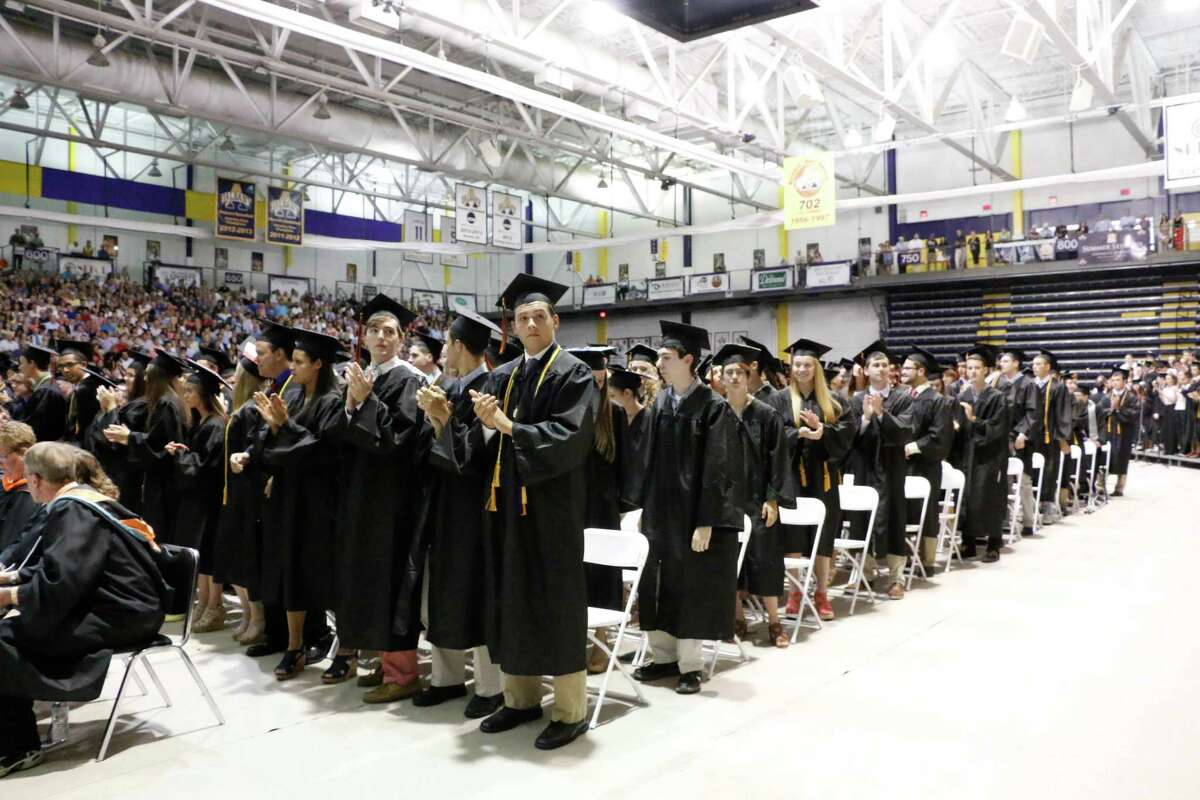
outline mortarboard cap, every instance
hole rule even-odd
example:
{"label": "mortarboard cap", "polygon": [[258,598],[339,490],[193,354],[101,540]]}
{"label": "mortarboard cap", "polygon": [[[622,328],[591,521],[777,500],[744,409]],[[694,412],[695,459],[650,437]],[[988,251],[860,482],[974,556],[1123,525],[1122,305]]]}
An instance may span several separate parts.
{"label": "mortarboard cap", "polygon": [[264,319],[260,338],[266,341],[274,348],[290,351],[295,347],[297,330],[290,327],[270,320]]}
{"label": "mortarboard cap", "polygon": [[220,394],[222,387],[228,387],[229,385],[218,373],[201,364],[194,360],[190,359],[186,362],[188,366],[204,388],[211,395],[216,395]]}
{"label": "mortarboard cap", "polygon": [[473,352],[481,352],[485,350],[493,334],[501,334],[500,328],[494,323],[469,309],[458,310],[458,316],[450,326],[449,333],[451,338],[461,341]]}
{"label": "mortarboard cap", "polygon": [[714,362],[714,357],[710,354],[701,361],[696,373],[701,376],[707,376],[710,369]]}
{"label": "mortarboard cap", "polygon": [[848,371],[853,370],[855,363],[852,359],[847,358],[843,358],[838,361],[838,365],[842,368]]}
{"label": "mortarboard cap", "polygon": [[658,353],[655,349],[643,344],[636,344],[627,350],[625,354],[628,364],[636,360],[640,360],[655,365],[658,359]]}
{"label": "mortarboard cap", "polygon": [[1111,368],[1110,376],[1120,374],[1123,378],[1128,379],[1130,375],[1130,370],[1123,365],[1125,364],[1117,364]]}
{"label": "mortarboard cap", "polygon": [[642,376],[617,365],[611,365],[609,382],[619,390],[628,390],[637,393],[640,389],[642,385]]}
{"label": "mortarboard cap", "polygon": [[499,339],[492,339],[489,343],[486,352],[486,356],[489,362],[494,367],[508,363],[522,356],[524,352],[522,344],[517,340],[511,337],[501,353],[501,343]]}
{"label": "mortarboard cap", "polygon": [[302,350],[312,359],[319,360],[331,366],[337,362],[341,345],[338,339],[329,335],[309,330],[294,328],[295,340],[294,349]]}
{"label": "mortarboard cap", "polygon": [[927,373],[931,378],[936,375],[939,376],[942,370],[935,355],[930,351],[913,344],[911,352],[907,356],[906,360],[911,360],[919,364],[925,368]]}
{"label": "mortarboard cap", "polygon": [[796,340],[786,348],[786,352],[793,357],[801,355],[808,356],[819,359],[827,353],[831,348],[825,345],[806,338],[801,338]]}
{"label": "mortarboard cap", "polygon": [[830,362],[822,366],[824,374],[827,383],[831,382],[836,377],[840,374],[842,368],[837,362]]}
{"label": "mortarboard cap", "polygon": [[186,369],[186,363],[174,355],[160,348],[156,348],[154,358],[150,364],[171,377],[178,377],[182,375]]}
{"label": "mortarboard cap", "polygon": [[[728,364],[737,363],[748,365],[754,362],[761,362],[763,358],[763,350],[759,347],[742,344],[730,343],[723,346],[714,357],[714,363],[722,367]],[[746,337],[740,337],[745,341]]]}
{"label": "mortarboard cap", "polygon": [[144,368],[152,362],[153,356],[140,350],[131,349],[126,353],[130,361],[134,362],[141,365]]}
{"label": "mortarboard cap", "polygon": [[88,341],[62,340],[55,340],[54,345],[55,350],[60,354],[65,354],[70,351],[74,351],[82,356],[85,362],[90,362],[94,354],[94,347],[92,343]]}
{"label": "mortarboard cap", "polygon": [[425,332],[418,332],[415,334],[429,351],[435,362],[440,360],[442,351],[445,343],[442,338]]}
{"label": "mortarboard cap", "polygon": [[876,340],[865,347],[856,355],[854,360],[865,367],[874,354],[882,354],[891,363],[897,363],[896,357],[887,347],[885,342],[881,340]]}
{"label": "mortarboard cap", "polygon": [[1034,353],[1034,358],[1041,357],[1047,361],[1052,369],[1058,369],[1058,364],[1057,357],[1052,352],[1045,349],[1040,349]]}
{"label": "mortarboard cap", "polygon": [[698,359],[704,350],[710,349],[709,335],[706,329],[684,323],[662,320],[660,324],[663,347],[675,347]]}
{"label": "mortarboard cap", "polygon": [[388,313],[395,317],[402,331],[417,318],[416,313],[412,311],[386,294],[379,292],[363,305],[360,311],[359,320],[364,324],[374,315],[380,313]]}
{"label": "mortarboard cap", "polygon": [[44,370],[48,368],[52,360],[56,354],[53,350],[36,345],[30,344],[24,347],[21,354],[26,360],[32,362],[40,369]]}
{"label": "mortarboard cap", "polygon": [[962,355],[963,360],[974,357],[981,359],[985,366],[990,367],[994,366],[996,359],[996,351],[991,345],[981,344],[976,344],[965,351]]}
{"label": "mortarboard cap", "polygon": [[80,381],[80,385],[87,384],[91,386],[104,386],[110,388],[114,388],[117,386],[116,382],[99,372],[90,368],[85,368],[85,377]]}
{"label": "mortarboard cap", "polygon": [[1026,352],[1019,348],[1005,345],[999,348],[999,355],[1009,355],[1020,363],[1024,363],[1029,360]]}
{"label": "mortarboard cap", "polygon": [[549,304],[552,308],[568,290],[568,286],[554,282],[525,273],[518,273],[505,289],[497,303],[497,307],[513,310],[524,304],[541,301]]}
{"label": "mortarboard cap", "polygon": [[615,353],[615,349],[607,346],[587,346],[589,347],[571,348],[566,351],[583,362],[592,370],[603,370],[606,366],[606,359]]}
{"label": "mortarboard cap", "polygon": [[200,357],[217,365],[217,370],[222,373],[232,370],[234,366],[233,362],[228,355],[223,349],[209,346],[201,346],[199,349]]}
{"label": "mortarboard cap", "polygon": [[738,339],[745,345],[758,351],[759,355],[754,360],[758,363],[760,371],[777,371],[778,360],[774,357],[769,349],[764,344],[742,334]]}

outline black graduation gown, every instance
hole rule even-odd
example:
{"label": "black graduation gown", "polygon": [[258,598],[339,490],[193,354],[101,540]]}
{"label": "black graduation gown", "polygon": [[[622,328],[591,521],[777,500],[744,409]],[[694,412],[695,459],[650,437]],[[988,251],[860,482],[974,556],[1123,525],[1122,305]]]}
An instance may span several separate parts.
{"label": "black graduation gown", "polygon": [[416,404],[416,394],[425,382],[402,364],[375,378],[372,392],[348,419],[345,413],[345,394],[340,397],[341,408],[337,417],[340,457],[337,528],[333,562],[336,597],[334,603],[341,646],[371,650],[395,651],[415,649],[420,632],[419,603],[421,568],[410,562],[425,513],[421,480],[413,453],[425,419]]}
{"label": "black graduation gown", "polygon": [[54,378],[46,378],[38,384],[25,404],[13,413],[13,419],[30,425],[38,441],[56,441],[62,439],[66,431],[67,401]]}
{"label": "black graduation gown", "polygon": [[1137,433],[1137,427],[1140,414],[1140,403],[1136,395],[1127,388],[1121,395],[1110,394],[1106,410],[1106,417],[1102,424],[1110,446],[1110,474],[1119,476],[1127,474]]}
{"label": "black graduation gown", "polygon": [[343,399],[335,389],[305,402],[304,388],[296,385],[284,396],[290,418],[274,433],[264,424],[250,453],[252,462],[260,462],[270,478],[270,487],[263,517],[261,589],[264,602],[291,611],[322,609],[332,606],[336,587],[329,569],[333,562],[337,507],[336,492],[343,477],[338,468],[339,444],[336,437],[344,411]]}
{"label": "black graduation gown", "polygon": [[5,550],[17,541],[39,505],[33,499],[24,480],[8,489],[0,488],[0,551]]}
{"label": "black graduation gown", "polygon": [[25,562],[25,569],[21,572],[22,580],[27,580],[31,570],[36,568],[38,560],[35,548],[40,552],[40,539],[44,530],[46,511],[44,505],[36,505],[24,528],[18,532],[17,537],[7,546],[0,550],[0,562],[8,566],[16,567]]}
{"label": "black graduation gown", "polygon": [[69,442],[86,448],[87,431],[100,410],[96,381],[88,376],[76,384],[69,398],[64,439]]}
{"label": "black graduation gown", "polygon": [[[611,411],[615,453],[612,461],[607,460],[593,445],[587,460],[587,483],[588,489],[585,514],[585,527],[618,530],[620,526],[620,515],[631,508],[631,504],[623,498],[623,489],[627,484],[624,474],[631,463],[627,445],[628,427],[624,408],[604,397],[599,402],[607,402]],[[613,609],[622,609],[623,581],[621,569],[586,564],[588,606]]]}
{"label": "black graduation gown", "polygon": [[[554,344],[529,368],[521,357],[491,372],[485,388],[504,408],[506,389],[513,380],[508,406],[509,417],[514,420],[513,437],[494,434],[486,444],[486,469],[493,475],[499,453],[500,479],[495,491],[495,512],[483,507],[491,492],[480,498],[484,527],[485,578],[488,590],[487,644],[491,658],[509,675],[566,675],[585,669],[587,600],[583,556],[587,481],[586,461],[593,444],[593,414],[598,390],[588,366]],[[471,448],[484,448],[482,424],[473,425]]]}
{"label": "black graduation gown", "polygon": [[187,433],[188,452],[177,454],[174,462],[178,508],[173,543],[195,548],[199,551],[199,570],[201,574],[213,575],[216,533],[223,492],[223,477],[225,420],[215,414],[207,417]]}
{"label": "black graduation gown", "polygon": [[[726,639],[732,637],[737,578],[738,533],[743,527],[741,491],[737,484],[741,469],[735,459],[739,451],[736,417],[724,399],[703,384],[695,386],[675,410],[672,391],[664,390],[657,395],[651,410],[651,431],[643,482],[641,527],[651,546],[639,589],[640,624],[643,630],[660,630],[682,639]],[[700,527],[713,527],[708,550],[698,553],[690,547],[695,529]]]}
{"label": "black graduation gown", "polygon": [[149,415],[144,431],[131,430],[127,447],[128,457],[133,466],[143,473],[142,505],[144,519],[154,528],[158,542],[177,544],[175,528],[178,512],[178,502],[175,471],[172,458],[164,448],[167,443],[185,441],[182,411],[175,398],[168,396],[160,399]]}
{"label": "black graduation gown", "polygon": [[[1022,372],[1010,381],[1001,375],[996,387],[1004,394],[1010,409],[1010,450],[1013,455],[1021,460],[1027,474],[1032,475],[1031,464],[1030,432],[1032,421],[1037,412],[1036,397],[1031,390],[1034,386],[1033,381]],[[1024,435],[1027,441],[1026,446],[1019,450],[1011,446],[1019,435]]]}
{"label": "black graduation gown", "polygon": [[1033,453],[1041,453],[1045,459],[1045,469],[1042,482],[1041,503],[1057,502],[1058,465],[1062,456],[1060,442],[1070,442],[1073,417],[1073,400],[1064,383],[1057,380],[1049,380],[1045,386],[1038,387],[1035,381],[1031,382],[1030,394],[1033,399],[1033,411],[1030,421],[1027,448]]}
{"label": "black graduation gown", "polygon": [[494,451],[482,446],[483,438],[470,435],[476,419],[469,391],[483,392],[489,379],[488,372],[481,372],[465,384],[460,380],[444,384],[453,414],[439,437],[432,442],[429,453],[427,490],[429,494],[430,512],[426,517],[426,536],[428,579],[428,625],[425,637],[434,645],[447,649],[463,650],[484,645],[491,600],[485,580],[484,546],[481,510],[487,497],[494,464]]}
{"label": "black graduation gown", "polygon": [[[909,458],[909,475],[925,477],[929,481],[931,489],[921,538],[936,538],[939,530],[939,504],[941,499],[942,463],[949,454],[954,437],[954,406],[950,400],[939,394],[930,387],[921,391],[918,395],[912,398],[911,412],[913,425],[913,440],[921,451]],[[909,501],[910,520],[916,520],[920,512],[920,501]]]}
{"label": "black graduation gown", "polygon": [[753,395],[754,399],[765,402],[771,395],[775,394],[777,390],[768,383],[764,383]]}
{"label": "black graduation gown", "polygon": [[648,452],[653,415],[650,407],[643,407],[631,421],[625,413],[626,426],[621,443],[623,447],[621,477],[622,483],[621,496],[628,505],[630,510],[640,507],[645,470],[648,464]]}
{"label": "black graduation gown", "polygon": [[[168,592],[149,546],[114,526],[83,503],[59,498],[46,513],[40,560],[20,589],[20,615],[0,622],[0,692],[8,696],[55,701],[82,701],[95,699],[101,692],[113,650],[146,642],[162,625]],[[133,516],[113,500],[99,503],[119,520]]]}
{"label": "black graduation gown", "polygon": [[[834,539],[841,536],[842,518],[837,488],[842,479],[841,464],[849,452],[858,423],[848,404],[831,395],[838,417],[832,422],[823,422],[824,432],[820,440],[812,441],[799,436],[799,429],[792,405],[792,391],[790,387],[772,394],[767,403],[780,414],[784,427],[784,435],[787,443],[789,466],[783,490],[790,496],[821,499],[826,511],[817,554],[823,556],[832,556]],[[815,531],[783,525],[786,552],[807,556],[811,553]],[[801,398],[803,407],[823,419],[820,406],[814,394]]]}
{"label": "black graduation gown", "polygon": [[1007,481],[1008,437],[1011,426],[1009,406],[1003,393],[992,387],[987,387],[977,395],[973,387],[969,385],[958,397],[958,402],[971,404],[975,422],[969,421],[960,407],[960,428],[957,433],[962,459],[956,466],[964,472],[966,481],[963,499],[960,504],[960,529],[971,550],[971,537],[988,539],[989,548],[999,549],[1003,542],[1002,530],[1006,515],[1008,490]]}
{"label": "black graduation gown", "polygon": [[777,411],[762,401],[752,398],[739,418],[735,412],[737,451],[731,455],[732,463],[740,465],[740,473],[735,479],[740,495],[739,508],[752,520],[752,530],[738,586],[755,595],[779,595],[784,583],[784,535],[779,523],[768,528],[762,517],[762,506],[769,501],[775,501],[781,506],[795,506],[795,497],[786,494],[785,485],[789,468],[789,453],[783,433],[783,422]]}
{"label": "black graduation gown", "polygon": [[[864,430],[862,423],[864,398],[870,394],[869,390],[857,392],[852,398],[852,415],[859,420],[848,464],[857,484],[869,486],[879,491],[879,503],[872,543],[873,552],[878,556],[906,556],[905,532],[907,508],[904,498],[904,486],[908,468],[903,448],[912,438],[911,395],[902,389],[892,388],[884,399],[882,415],[872,417]],[[868,515],[859,513],[851,521],[852,536],[864,539]]]}
{"label": "black graduation gown", "polygon": [[106,413],[96,415],[87,430],[83,446],[94,454],[108,476],[118,488],[121,504],[133,513],[141,514],[143,510],[143,493],[144,471],[130,456],[130,451],[127,446],[111,443],[103,435],[104,429],[113,424],[123,424],[133,431],[143,432],[147,430],[148,414],[144,398],[138,398]]}
{"label": "black graduation gown", "polygon": [[248,401],[233,414],[226,423],[222,465],[222,504],[219,510],[214,551],[215,558],[213,577],[217,582],[245,587],[257,599],[261,578],[261,524],[267,475],[260,464],[249,464],[238,474],[229,469],[228,456],[249,450],[262,424],[262,419],[253,401]]}

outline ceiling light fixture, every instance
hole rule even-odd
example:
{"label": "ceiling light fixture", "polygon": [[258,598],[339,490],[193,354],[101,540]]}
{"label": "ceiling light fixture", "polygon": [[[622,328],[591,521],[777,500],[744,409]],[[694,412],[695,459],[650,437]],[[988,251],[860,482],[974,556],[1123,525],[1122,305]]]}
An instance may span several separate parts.
{"label": "ceiling light fixture", "polygon": [[219,150],[226,152],[233,152],[236,148],[234,143],[230,136],[227,133],[219,146]]}
{"label": "ceiling light fixture", "polygon": [[1004,116],[1006,122],[1018,122],[1026,119],[1028,115],[1026,109],[1014,95],[1010,100]]}
{"label": "ceiling light fixture", "polygon": [[162,173],[159,167],[159,163],[157,159],[154,159],[151,164],[147,174],[151,177],[157,178],[162,176]]}
{"label": "ceiling light fixture", "polygon": [[325,94],[321,93],[318,98],[317,103],[317,107],[313,114],[313,118],[319,120],[328,120],[332,118],[327,104],[327,100]]}
{"label": "ceiling light fixture", "polygon": [[107,41],[98,29],[92,40],[93,50],[85,62],[93,67],[104,68],[110,66],[109,59],[104,51]]}
{"label": "ceiling light fixture", "polygon": [[597,0],[585,0],[582,6],[581,13],[585,27],[594,33],[604,36],[612,35],[618,32],[627,19],[608,3]]}
{"label": "ceiling light fixture", "polygon": [[858,127],[854,126],[847,131],[844,138],[844,146],[848,149],[854,149],[863,146],[863,139],[862,134]]}
{"label": "ceiling light fixture", "polygon": [[9,104],[10,108],[18,110],[28,110],[30,106],[22,90],[15,89]]}
{"label": "ceiling light fixture", "polygon": [[877,123],[874,129],[872,138],[874,143],[884,143],[890,141],[893,137],[896,126],[896,119],[889,114],[885,112]]}

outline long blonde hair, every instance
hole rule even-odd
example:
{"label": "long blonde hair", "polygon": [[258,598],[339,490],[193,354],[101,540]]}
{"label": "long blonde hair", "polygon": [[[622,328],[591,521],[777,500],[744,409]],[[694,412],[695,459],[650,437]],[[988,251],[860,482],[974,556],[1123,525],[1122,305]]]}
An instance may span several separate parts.
{"label": "long blonde hair", "polygon": [[825,379],[823,367],[820,361],[812,356],[800,355],[792,357],[793,380],[790,386],[795,390],[796,383],[795,374],[795,363],[798,358],[805,358],[811,360],[813,367],[813,379],[814,393],[822,413],[823,421],[827,424],[835,423],[841,412],[841,403],[831,394]]}

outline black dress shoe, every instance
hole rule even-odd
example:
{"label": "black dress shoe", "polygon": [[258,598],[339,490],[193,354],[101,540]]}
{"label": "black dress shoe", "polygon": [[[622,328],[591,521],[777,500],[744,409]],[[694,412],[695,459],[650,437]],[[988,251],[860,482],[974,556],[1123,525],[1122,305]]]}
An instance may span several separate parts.
{"label": "black dress shoe", "polygon": [[577,723],[551,722],[538,737],[535,742],[535,747],[542,750],[552,750],[567,745],[588,731],[589,724],[586,719]]}
{"label": "black dress shoe", "polygon": [[499,693],[491,696],[484,696],[476,694],[468,703],[464,711],[464,716],[469,719],[477,719],[490,716],[497,711],[503,706],[503,693]]}
{"label": "black dress shoe", "polygon": [[466,687],[462,684],[442,687],[431,686],[424,689],[412,699],[413,706],[424,707],[429,707],[438,705],[444,702],[466,696]]}
{"label": "black dress shoe", "polygon": [[510,730],[526,722],[533,721],[541,718],[544,714],[540,705],[527,709],[515,709],[503,706],[480,724],[480,731],[484,733],[497,733]]}
{"label": "black dress shoe", "polygon": [[643,666],[634,671],[634,679],[640,682],[651,682],[665,678],[679,675],[678,662],[667,662],[665,663],[651,663]]}
{"label": "black dress shoe", "polygon": [[989,549],[986,552],[982,560],[985,563],[993,563],[999,561],[1000,557],[1000,554],[998,550]]}
{"label": "black dress shoe", "polygon": [[695,694],[701,691],[702,676],[700,671],[691,671],[680,675],[678,683],[675,690],[677,694]]}
{"label": "black dress shoe", "polygon": [[1025,537],[1030,537],[1034,535],[1034,531],[1032,527],[1023,527],[1021,535]]}
{"label": "black dress shoe", "polygon": [[250,657],[257,658],[268,656],[284,652],[286,648],[286,644],[279,644],[268,642],[262,642],[251,646],[246,649],[245,654]]}
{"label": "black dress shoe", "polygon": [[332,637],[321,641],[307,648],[305,652],[305,656],[306,664],[311,665],[316,664],[326,659],[332,646],[333,642]]}

